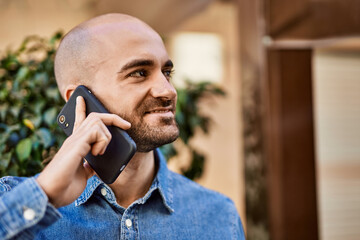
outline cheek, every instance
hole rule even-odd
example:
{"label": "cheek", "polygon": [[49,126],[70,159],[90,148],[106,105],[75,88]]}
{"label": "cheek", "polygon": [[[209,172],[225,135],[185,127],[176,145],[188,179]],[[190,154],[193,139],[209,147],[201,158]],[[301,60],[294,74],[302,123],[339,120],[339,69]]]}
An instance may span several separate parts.
{"label": "cheek", "polygon": [[120,116],[128,115],[134,107],[133,108],[133,103],[129,100],[132,100],[120,94],[118,95],[107,98],[107,109],[112,113],[116,114]]}
{"label": "cheek", "polygon": [[104,89],[94,87],[94,91],[93,89],[95,95],[110,113],[113,113],[118,115],[121,116],[121,113],[125,112],[127,109],[128,104],[129,106],[128,100],[125,98],[121,96],[125,95],[120,91],[117,91],[116,88],[102,88]]}
{"label": "cheek", "polygon": [[134,92],[128,91],[127,92],[119,91],[117,95],[109,97],[107,100],[108,100],[108,110],[112,113],[116,114],[128,121],[132,122],[134,119],[139,117],[139,111],[142,101],[142,97],[139,96],[139,94]]}
{"label": "cheek", "polygon": [[130,111],[135,112],[141,106],[143,102],[147,97],[149,93],[149,91],[146,85],[144,84],[130,84],[122,89],[124,93],[122,100],[123,98],[124,103]]}

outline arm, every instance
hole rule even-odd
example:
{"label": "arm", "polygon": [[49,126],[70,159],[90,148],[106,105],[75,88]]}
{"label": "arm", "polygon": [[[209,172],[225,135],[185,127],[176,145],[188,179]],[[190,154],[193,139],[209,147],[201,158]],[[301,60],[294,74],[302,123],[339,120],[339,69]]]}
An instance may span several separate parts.
{"label": "arm", "polygon": [[0,239],[10,239],[15,236],[21,239],[32,239],[36,232],[50,225],[60,218],[59,212],[49,203],[46,195],[37,183],[35,178],[22,179],[13,177],[5,177],[0,180]]}
{"label": "arm", "polygon": [[[72,135],[65,140],[62,146],[53,159],[40,174],[37,179],[33,178],[27,179],[18,184],[9,184],[5,181],[20,179],[8,177],[1,179],[0,186],[2,194],[0,197],[0,239],[9,239],[17,234],[21,234],[21,239],[31,239],[36,232],[47,227],[61,217],[55,208],[61,207],[69,204],[78,198],[85,189],[87,181],[94,173],[90,166],[83,161],[86,154],[91,151],[93,155],[103,154],[111,139],[111,135],[105,125],[113,125],[125,129],[130,128],[130,124],[116,115],[112,114],[91,113],[87,118],[85,112],[86,108],[85,103],[82,97],[78,97],[76,109],[75,129]],[[12,189],[11,185],[18,185]]]}

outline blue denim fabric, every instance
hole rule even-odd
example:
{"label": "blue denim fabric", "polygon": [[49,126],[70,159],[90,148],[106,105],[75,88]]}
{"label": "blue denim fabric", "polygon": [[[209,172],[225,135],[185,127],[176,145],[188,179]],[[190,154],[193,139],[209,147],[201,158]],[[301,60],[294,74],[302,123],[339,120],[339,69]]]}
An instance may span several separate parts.
{"label": "blue denim fabric", "polygon": [[[57,210],[49,204],[46,196],[33,178],[26,179],[10,177],[0,179],[0,189],[2,193],[0,200],[0,239],[50,239],[85,239],[89,240],[94,239],[98,240],[105,239],[153,239],[245,239],[241,221],[233,202],[228,198],[216,192],[206,189],[182,176],[168,170],[164,159],[159,150],[155,150],[155,157],[158,167],[158,172],[149,190],[145,196],[137,200],[126,209],[117,204],[113,191],[96,176],[89,179],[86,189],[74,203]],[[24,219],[24,211],[30,208],[35,211],[35,217],[31,220]]]}

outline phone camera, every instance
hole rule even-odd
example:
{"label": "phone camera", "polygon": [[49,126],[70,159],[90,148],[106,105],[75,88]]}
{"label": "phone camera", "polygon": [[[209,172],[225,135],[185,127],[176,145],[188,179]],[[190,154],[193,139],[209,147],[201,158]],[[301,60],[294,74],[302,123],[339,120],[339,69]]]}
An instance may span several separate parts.
{"label": "phone camera", "polygon": [[65,122],[65,117],[66,116],[63,115],[59,116],[59,122],[62,124],[66,123]]}

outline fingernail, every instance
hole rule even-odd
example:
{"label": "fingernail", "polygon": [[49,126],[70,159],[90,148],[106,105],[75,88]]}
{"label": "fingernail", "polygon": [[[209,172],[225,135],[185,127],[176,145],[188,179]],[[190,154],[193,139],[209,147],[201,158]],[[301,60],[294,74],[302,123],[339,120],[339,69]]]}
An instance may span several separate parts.
{"label": "fingernail", "polygon": [[131,127],[131,123],[130,122],[126,122],[128,126],[129,129]]}

